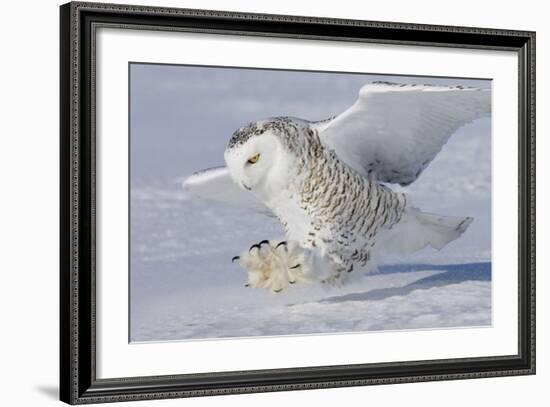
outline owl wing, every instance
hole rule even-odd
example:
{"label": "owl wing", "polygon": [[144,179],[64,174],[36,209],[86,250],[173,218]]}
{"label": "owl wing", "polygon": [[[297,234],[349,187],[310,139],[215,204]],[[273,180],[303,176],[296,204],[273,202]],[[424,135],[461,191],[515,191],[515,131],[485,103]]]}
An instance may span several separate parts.
{"label": "owl wing", "polygon": [[198,198],[225,203],[230,205],[252,209],[265,215],[271,216],[275,216],[271,210],[267,207],[250,192],[236,185],[232,180],[226,167],[216,167],[197,172],[184,180],[183,185],[184,190],[192,196]]}
{"label": "owl wing", "polygon": [[373,175],[378,181],[408,185],[416,179],[440,151],[451,135],[464,125],[479,118],[491,115],[491,89],[485,89],[457,86],[409,85],[384,82],[374,82],[361,87],[357,101],[351,107],[339,115],[324,121],[312,123],[311,126],[319,131],[319,135],[323,143],[334,150],[344,162],[365,176]]}

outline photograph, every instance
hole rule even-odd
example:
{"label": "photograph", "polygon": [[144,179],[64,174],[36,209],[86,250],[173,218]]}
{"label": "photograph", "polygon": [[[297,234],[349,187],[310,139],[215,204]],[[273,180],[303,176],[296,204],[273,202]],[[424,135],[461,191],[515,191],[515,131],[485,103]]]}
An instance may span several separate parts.
{"label": "photograph", "polygon": [[484,78],[441,77],[360,72],[337,72],[128,62],[129,181],[129,343],[299,335],[317,335],[492,326],[492,79]]}

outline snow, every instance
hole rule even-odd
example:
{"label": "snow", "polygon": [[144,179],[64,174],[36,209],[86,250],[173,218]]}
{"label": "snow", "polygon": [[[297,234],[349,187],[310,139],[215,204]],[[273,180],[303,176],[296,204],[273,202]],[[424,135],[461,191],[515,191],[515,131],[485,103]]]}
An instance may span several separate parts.
{"label": "snow", "polygon": [[[354,332],[368,331],[483,326],[491,325],[491,302],[490,265],[486,263],[461,265],[460,272],[442,266],[437,269],[400,272],[390,266],[382,273],[366,277],[361,283],[339,289],[307,286],[299,288],[280,294],[261,292],[230,284],[214,287],[206,293],[186,292],[168,299],[172,307],[157,304],[156,311],[133,326],[132,341],[152,341],[278,335]],[[177,306],[177,298],[186,298],[185,305]]]}
{"label": "snow", "polygon": [[[181,180],[195,171],[223,163],[223,149],[233,129],[251,120],[281,114],[288,114],[318,120],[338,112],[352,103],[361,84],[369,80],[397,80],[392,77],[334,76],[299,72],[291,74],[283,72],[251,71],[250,75],[227,69],[224,73],[189,67],[134,66],[132,70],[131,165],[130,339],[134,342],[327,333],[484,326],[491,325],[492,272],[491,267],[491,158],[490,119],[479,120],[458,131],[416,182],[407,188],[391,187],[407,193],[417,207],[424,211],[457,216],[474,216],[474,221],[464,235],[440,251],[426,249],[406,258],[387,258],[378,270],[355,283],[340,288],[317,285],[294,286],[278,294],[244,287],[247,274],[230,259],[257,241],[283,237],[283,230],[276,220],[251,211],[212,202],[192,200],[181,188]],[[448,80],[453,83],[469,86],[489,85],[483,81]],[[410,81],[446,83],[444,79],[422,78],[404,78]],[[334,97],[320,98],[317,88]],[[199,138],[197,120],[204,127]],[[205,119],[207,109],[215,115]],[[232,99],[224,97],[232,91]]]}
{"label": "snow", "polygon": [[[278,294],[244,287],[247,274],[236,264],[231,263],[231,258],[252,243],[270,237],[282,236],[282,229],[276,220],[245,210],[214,203],[192,200],[183,193],[177,184],[170,184],[165,188],[151,186],[134,189],[132,195],[131,320],[131,341],[152,341],[345,332],[482,326],[491,325],[491,266],[486,247],[473,244],[477,239],[458,240],[439,252],[427,249],[398,263],[382,265],[375,273],[366,276],[358,282],[340,288],[321,285],[297,286]],[[410,263],[411,259],[418,259],[418,263]]]}

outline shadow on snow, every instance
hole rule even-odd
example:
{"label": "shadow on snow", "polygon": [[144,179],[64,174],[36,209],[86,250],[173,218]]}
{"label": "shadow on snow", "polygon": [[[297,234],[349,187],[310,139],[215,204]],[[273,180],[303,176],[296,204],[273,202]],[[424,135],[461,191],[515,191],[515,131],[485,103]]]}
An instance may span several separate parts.
{"label": "shadow on snow", "polygon": [[390,297],[397,296],[405,296],[416,290],[445,286],[453,284],[457,284],[468,281],[491,281],[491,262],[485,262],[483,263],[477,263],[442,265],[395,265],[381,266],[376,274],[385,274],[409,272],[433,270],[441,270],[442,272],[431,276],[420,279],[402,287],[394,287],[375,289],[365,292],[329,297],[318,302],[322,303],[340,303],[350,301],[372,301],[383,300]]}

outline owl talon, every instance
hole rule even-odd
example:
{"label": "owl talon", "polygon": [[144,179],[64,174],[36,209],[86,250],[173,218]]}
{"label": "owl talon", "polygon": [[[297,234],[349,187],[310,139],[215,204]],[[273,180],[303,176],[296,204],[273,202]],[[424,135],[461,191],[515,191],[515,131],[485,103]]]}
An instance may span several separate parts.
{"label": "owl talon", "polygon": [[232,263],[236,260],[239,260],[240,258],[240,256],[234,256],[231,261]]}
{"label": "owl talon", "polygon": [[[248,251],[241,253],[240,256],[235,256],[232,261],[238,260],[238,262],[248,273],[248,282],[244,287],[264,288],[276,293],[280,292],[291,285],[309,281],[313,271],[311,265],[311,258],[308,251],[300,246],[297,242],[291,242],[274,240],[274,241],[263,240],[251,246]],[[284,250],[280,250],[279,247],[284,247]],[[252,250],[255,248],[259,250]]]}

